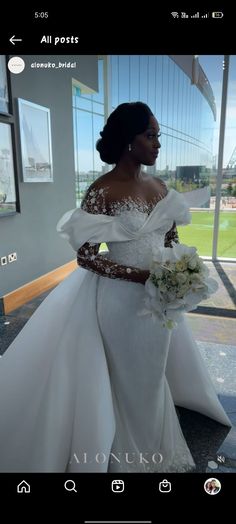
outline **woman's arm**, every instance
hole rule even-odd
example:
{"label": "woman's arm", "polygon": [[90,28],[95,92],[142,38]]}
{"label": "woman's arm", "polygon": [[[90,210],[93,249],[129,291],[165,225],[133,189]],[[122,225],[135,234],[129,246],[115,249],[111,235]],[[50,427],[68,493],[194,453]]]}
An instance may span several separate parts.
{"label": "woman's arm", "polygon": [[[77,262],[81,267],[94,272],[101,276],[144,284],[148,278],[150,273],[148,270],[144,270],[131,266],[120,265],[111,260],[107,259],[104,255],[99,254],[99,250],[100,244],[95,244],[87,242],[77,252]],[[105,196],[105,189],[96,184],[96,182],[90,186],[82,202],[81,206],[86,212],[94,214],[108,214],[107,211]]]}
{"label": "woman's arm", "polygon": [[144,284],[149,276],[149,271],[136,268],[132,266],[126,266],[118,264],[108,259],[103,255],[98,253],[100,244],[96,244],[86,243],[77,251],[77,264],[86,269],[94,272],[101,276],[110,278],[124,280]]}

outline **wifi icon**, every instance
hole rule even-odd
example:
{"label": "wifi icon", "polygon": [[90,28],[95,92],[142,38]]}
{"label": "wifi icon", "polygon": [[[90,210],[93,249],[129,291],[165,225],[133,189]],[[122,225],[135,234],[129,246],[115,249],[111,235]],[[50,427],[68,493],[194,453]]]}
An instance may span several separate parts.
{"label": "wifi icon", "polygon": [[171,15],[175,18],[179,18],[179,16],[178,12],[172,12]]}

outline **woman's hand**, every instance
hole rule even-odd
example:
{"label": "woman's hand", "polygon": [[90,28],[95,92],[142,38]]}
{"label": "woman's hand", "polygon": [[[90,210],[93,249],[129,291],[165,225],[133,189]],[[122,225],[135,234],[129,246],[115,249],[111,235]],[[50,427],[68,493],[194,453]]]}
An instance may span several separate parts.
{"label": "woman's hand", "polygon": [[143,283],[141,284],[145,285],[147,279],[148,279],[150,275],[150,271],[148,270],[142,270],[140,273],[140,283]]}

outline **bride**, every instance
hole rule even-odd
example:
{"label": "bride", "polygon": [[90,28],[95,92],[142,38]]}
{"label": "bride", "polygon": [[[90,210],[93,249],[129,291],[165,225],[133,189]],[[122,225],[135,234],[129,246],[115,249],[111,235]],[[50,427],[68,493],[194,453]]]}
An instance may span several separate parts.
{"label": "bride", "polygon": [[[186,472],[194,469],[194,462],[182,432],[174,406],[182,406],[210,417],[227,426],[231,424],[219,401],[185,318],[172,332],[150,318],[138,316],[144,297],[153,248],[178,242],[176,225],[190,223],[189,205],[205,203],[209,195],[205,189],[183,194],[170,189],[159,179],[142,172],[141,165],[153,166],[161,146],[159,124],[148,106],[140,102],[121,104],[109,117],[96,146],[102,160],[116,167],[95,181],[88,189],[80,208],[66,213],[57,225],[58,232],[68,240],[77,253],[79,268],[53,290],[39,307],[4,355],[0,365],[0,472]],[[99,254],[99,245],[106,241],[109,251]]]}

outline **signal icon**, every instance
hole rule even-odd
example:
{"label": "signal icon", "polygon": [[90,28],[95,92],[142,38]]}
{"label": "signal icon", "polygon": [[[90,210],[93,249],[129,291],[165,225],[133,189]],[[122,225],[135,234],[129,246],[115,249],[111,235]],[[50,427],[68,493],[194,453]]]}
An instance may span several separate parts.
{"label": "signal icon", "polygon": [[172,12],[171,15],[175,18],[179,18],[179,16],[178,12]]}

